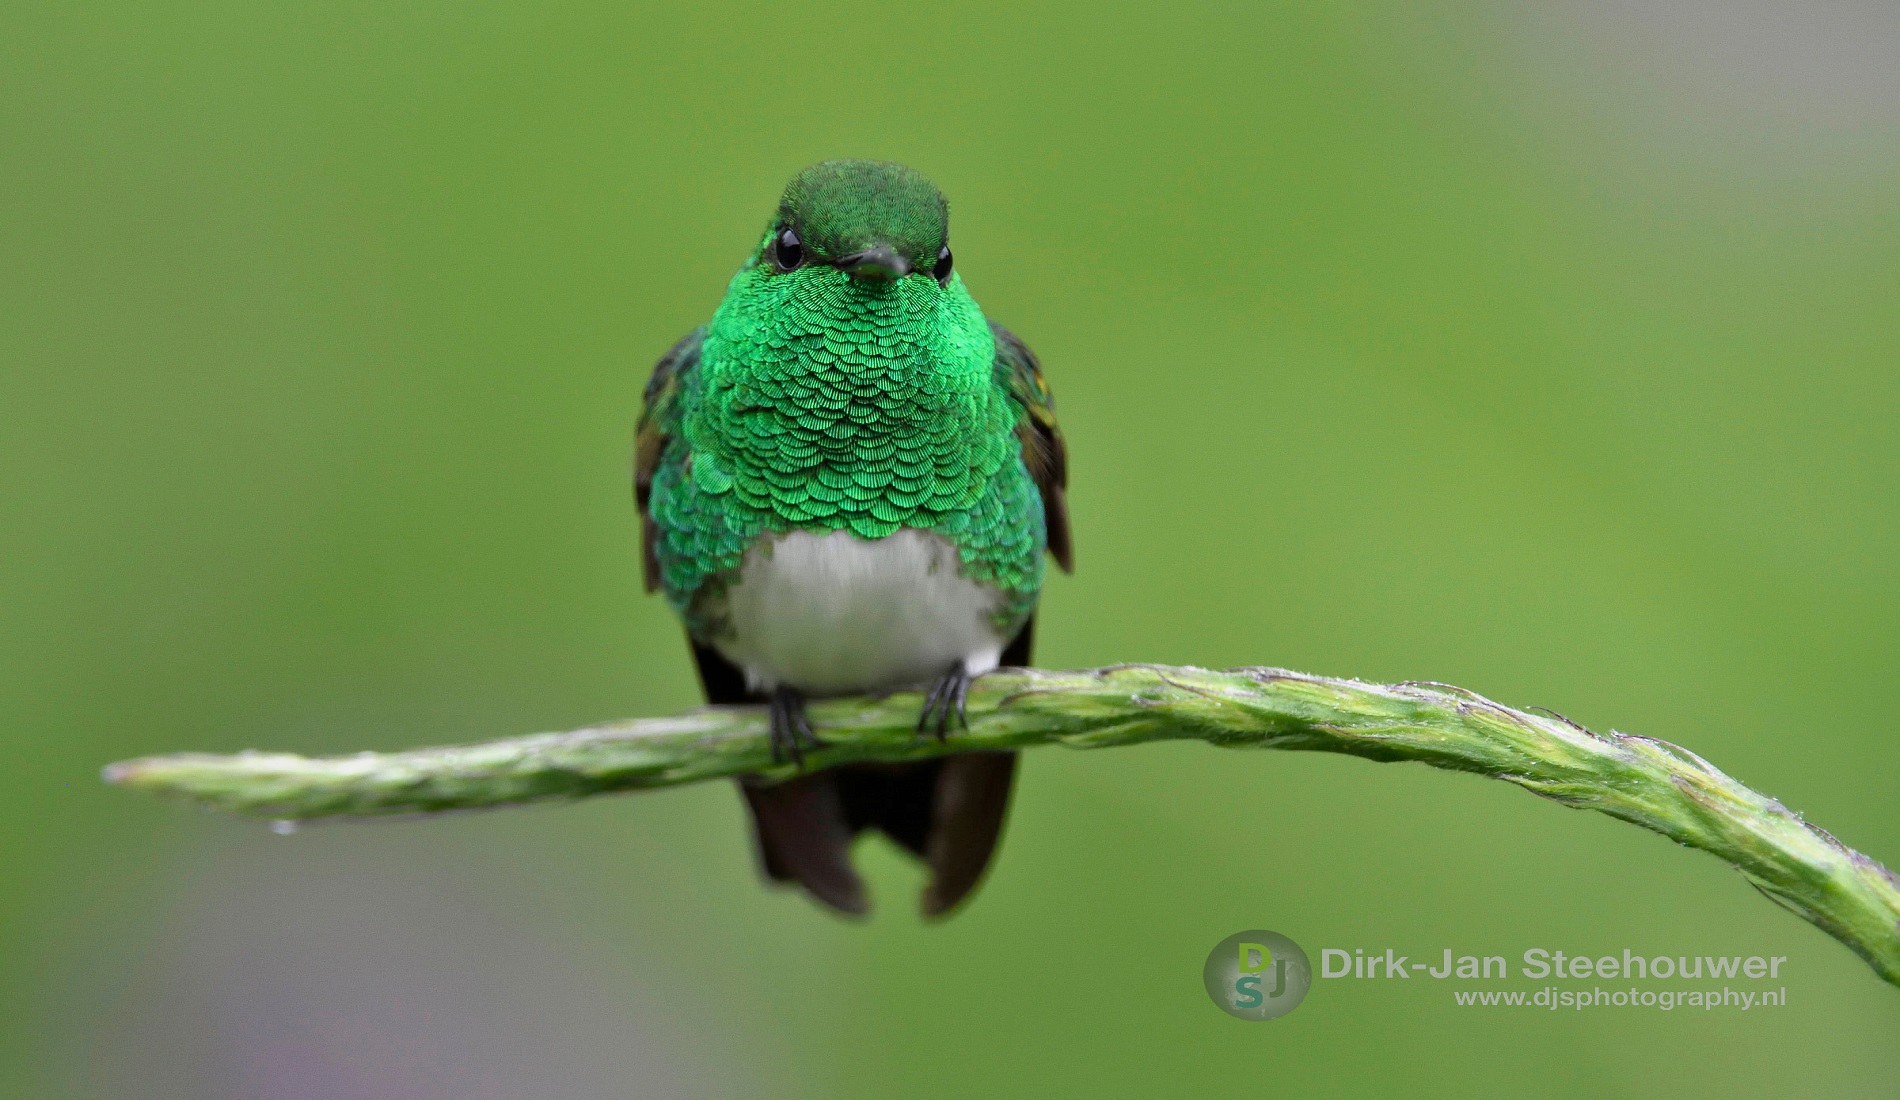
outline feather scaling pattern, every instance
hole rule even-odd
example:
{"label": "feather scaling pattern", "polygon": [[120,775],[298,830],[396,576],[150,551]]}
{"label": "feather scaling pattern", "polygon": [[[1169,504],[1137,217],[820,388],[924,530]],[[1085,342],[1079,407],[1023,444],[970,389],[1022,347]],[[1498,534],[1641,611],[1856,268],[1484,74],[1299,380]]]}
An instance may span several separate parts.
{"label": "feather scaling pattern", "polygon": [[1028,616],[1040,588],[1047,537],[1037,485],[1026,467],[1016,429],[1028,412],[997,368],[998,347],[989,325],[955,275],[944,293],[903,281],[869,286],[836,270],[794,285],[752,265],[739,272],[698,346],[696,356],[656,384],[674,392],[648,397],[660,446],[649,497],[660,586],[699,634],[717,627],[702,619],[750,546],[763,535],[793,530],[848,530],[872,540],[911,526],[941,534],[958,548],[965,575],[1004,593],[999,629],[1011,633]]}

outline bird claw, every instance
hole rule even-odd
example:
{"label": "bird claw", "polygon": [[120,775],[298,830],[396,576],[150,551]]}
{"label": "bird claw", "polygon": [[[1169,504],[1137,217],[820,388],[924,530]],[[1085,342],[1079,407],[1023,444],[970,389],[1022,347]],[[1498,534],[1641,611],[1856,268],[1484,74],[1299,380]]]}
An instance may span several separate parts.
{"label": "bird claw", "polygon": [[768,705],[769,739],[773,764],[783,763],[788,757],[801,771],[804,766],[804,754],[807,749],[821,749],[828,745],[815,735],[807,717],[803,697],[793,689],[782,686],[774,690]]}
{"label": "bird claw", "polygon": [[967,730],[966,697],[972,678],[963,662],[959,660],[934,682],[926,698],[925,705],[915,728],[917,734],[933,732],[940,742],[945,740],[953,718],[962,729]]}

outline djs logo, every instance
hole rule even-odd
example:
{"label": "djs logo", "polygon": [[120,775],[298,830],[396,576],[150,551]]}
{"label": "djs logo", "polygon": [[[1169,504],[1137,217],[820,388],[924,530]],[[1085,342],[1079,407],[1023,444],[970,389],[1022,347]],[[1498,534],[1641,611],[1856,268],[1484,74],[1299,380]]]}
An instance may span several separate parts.
{"label": "djs logo", "polygon": [[1206,959],[1203,974],[1206,991],[1215,1004],[1230,1015],[1245,1020],[1264,1020],[1279,1017],[1293,1010],[1304,999],[1313,978],[1308,957],[1293,940],[1272,931],[1250,930],[1231,935],[1215,946]]}

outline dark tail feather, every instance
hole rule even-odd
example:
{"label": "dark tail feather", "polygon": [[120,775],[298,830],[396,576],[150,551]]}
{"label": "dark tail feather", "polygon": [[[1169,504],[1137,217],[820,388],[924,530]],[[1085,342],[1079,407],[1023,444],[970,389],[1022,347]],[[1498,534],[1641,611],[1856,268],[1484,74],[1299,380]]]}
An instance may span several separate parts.
{"label": "dark tail feather", "polygon": [[770,786],[745,778],[738,782],[751,813],[757,850],[766,875],[774,882],[802,885],[814,898],[846,914],[861,915],[869,911],[863,885],[848,859],[855,830],[848,825],[834,771],[820,771]]}
{"label": "dark tail feather", "polygon": [[922,897],[921,908],[926,917],[945,916],[959,905],[980,881],[1000,840],[1013,783],[1017,753],[964,753],[943,759],[937,784],[925,859],[934,874]]}
{"label": "dark tail feather", "polygon": [[[948,914],[975,889],[995,852],[1005,820],[1016,766],[1016,753],[972,752],[912,763],[840,765],[771,785],[749,778],[738,781],[753,822],[757,851],[766,876],[774,882],[800,885],[816,899],[846,914],[859,915],[868,911],[863,885],[848,859],[853,839],[865,829],[877,829],[927,864],[933,875],[922,896],[922,911],[931,918]],[[761,702],[746,690],[742,672],[708,646],[692,646],[709,703]],[[1027,665],[1033,624],[1026,624],[1001,657],[1005,665]]]}
{"label": "dark tail feather", "polygon": [[930,866],[932,877],[921,898],[925,916],[942,916],[954,908],[976,887],[1000,839],[1013,781],[1016,753],[978,752],[913,763],[841,765],[771,785],[743,779],[739,784],[752,816],[757,847],[766,875],[774,881],[801,885],[817,899],[847,914],[862,914],[868,910],[863,885],[848,860],[852,840],[865,829],[877,829]]}

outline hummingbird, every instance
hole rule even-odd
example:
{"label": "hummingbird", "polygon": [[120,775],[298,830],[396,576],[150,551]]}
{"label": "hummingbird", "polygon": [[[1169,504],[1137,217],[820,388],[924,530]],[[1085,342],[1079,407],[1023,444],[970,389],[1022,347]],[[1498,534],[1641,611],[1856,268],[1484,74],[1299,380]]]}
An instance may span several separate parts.
{"label": "hummingbird", "polygon": [[1015,774],[1014,752],[970,752],[905,763],[860,763],[805,770],[805,753],[823,747],[806,716],[807,699],[924,690],[917,736],[944,738],[961,722],[971,679],[1001,665],[1028,666],[1046,555],[1071,570],[1065,446],[1038,359],[1022,341],[983,315],[952,260],[947,199],[919,172],[891,162],[833,159],[798,173],[710,319],[661,357],[646,387],[636,436],[635,481],[647,591],[659,590],[680,618],[709,704],[765,704],[773,759],[798,765],[790,780],[739,779],[763,874],[847,915],[869,911],[849,850],[859,832],[878,829],[930,870],[920,907],[929,918],[949,914],[979,882],[999,841]]}

